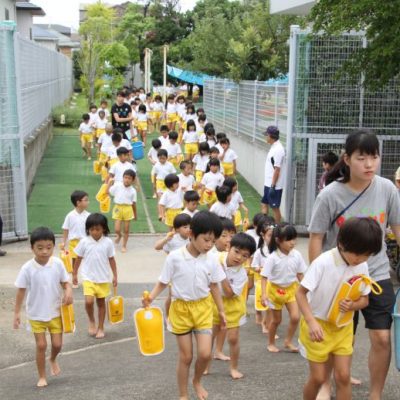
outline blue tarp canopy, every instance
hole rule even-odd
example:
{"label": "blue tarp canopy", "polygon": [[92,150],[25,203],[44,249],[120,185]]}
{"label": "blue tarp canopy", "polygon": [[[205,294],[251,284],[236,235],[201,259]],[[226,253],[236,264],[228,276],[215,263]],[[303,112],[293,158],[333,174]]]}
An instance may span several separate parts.
{"label": "blue tarp canopy", "polygon": [[186,71],[179,68],[168,65],[167,64],[167,69],[168,75],[169,75],[175,78],[186,82],[203,86],[204,85],[204,81],[207,77],[207,79],[212,79],[213,77],[206,74],[198,73],[190,71]]}

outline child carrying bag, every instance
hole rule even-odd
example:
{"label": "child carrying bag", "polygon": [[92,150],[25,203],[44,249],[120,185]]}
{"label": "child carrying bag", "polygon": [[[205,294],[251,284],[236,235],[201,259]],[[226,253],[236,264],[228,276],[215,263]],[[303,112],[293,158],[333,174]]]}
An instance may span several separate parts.
{"label": "child carrying bag", "polygon": [[124,318],[124,300],[122,296],[117,296],[117,289],[115,286],[113,295],[114,296],[109,299],[108,304],[107,311],[108,309],[108,320],[110,324],[117,324],[123,322]]}

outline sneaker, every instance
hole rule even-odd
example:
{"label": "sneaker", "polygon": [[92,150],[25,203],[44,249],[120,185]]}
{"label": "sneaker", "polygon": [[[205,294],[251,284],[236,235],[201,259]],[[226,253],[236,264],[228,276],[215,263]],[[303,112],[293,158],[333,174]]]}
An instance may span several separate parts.
{"label": "sneaker", "polygon": [[4,256],[8,253],[6,251],[2,250],[0,250],[0,256]]}

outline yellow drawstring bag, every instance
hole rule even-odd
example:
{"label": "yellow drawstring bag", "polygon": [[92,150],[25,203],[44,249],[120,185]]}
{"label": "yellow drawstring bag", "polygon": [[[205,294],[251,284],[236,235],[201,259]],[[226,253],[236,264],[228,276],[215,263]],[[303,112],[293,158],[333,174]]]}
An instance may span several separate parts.
{"label": "yellow drawstring bag", "polygon": [[112,324],[117,324],[123,322],[124,318],[124,300],[122,296],[117,296],[117,290],[115,286],[114,289],[114,293],[113,297],[110,298],[108,302],[108,321]]}

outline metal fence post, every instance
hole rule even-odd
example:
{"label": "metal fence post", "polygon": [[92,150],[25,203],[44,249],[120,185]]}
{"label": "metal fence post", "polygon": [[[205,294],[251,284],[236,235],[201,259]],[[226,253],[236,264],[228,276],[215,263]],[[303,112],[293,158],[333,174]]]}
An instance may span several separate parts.
{"label": "metal fence post", "polygon": [[236,117],[237,135],[239,135],[240,129],[239,125],[240,123],[239,114],[240,108],[239,110],[240,104],[240,83],[237,83],[237,90],[236,99],[237,103],[236,110]]}
{"label": "metal fence post", "polygon": [[254,89],[253,108],[253,133],[252,142],[255,142],[256,132],[256,128],[257,106],[257,81],[254,81]]}
{"label": "metal fence post", "polygon": [[223,81],[223,125],[224,131],[226,128],[226,82],[227,80],[226,77]]}
{"label": "metal fence post", "polygon": [[278,113],[279,93],[279,87],[277,81],[275,84],[275,110],[274,112],[275,116],[274,120],[275,126],[278,126]]}

